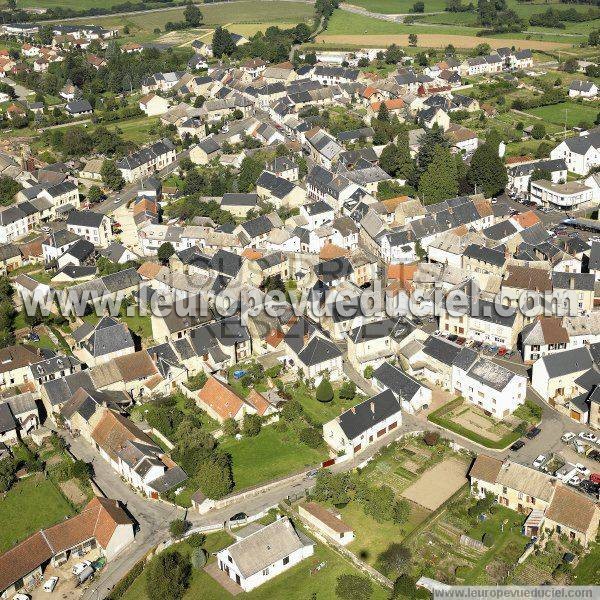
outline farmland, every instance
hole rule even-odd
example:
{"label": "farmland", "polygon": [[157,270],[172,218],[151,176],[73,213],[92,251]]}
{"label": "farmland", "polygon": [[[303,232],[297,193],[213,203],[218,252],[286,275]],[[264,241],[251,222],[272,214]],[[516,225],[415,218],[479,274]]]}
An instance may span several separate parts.
{"label": "farmland", "polygon": [[563,102],[563,103],[526,110],[526,112],[542,118],[546,122],[552,123],[557,125],[564,126],[566,121],[566,126],[569,128],[580,125],[582,123],[593,124],[598,114],[600,108],[597,104],[593,105],[589,105],[572,102]]}

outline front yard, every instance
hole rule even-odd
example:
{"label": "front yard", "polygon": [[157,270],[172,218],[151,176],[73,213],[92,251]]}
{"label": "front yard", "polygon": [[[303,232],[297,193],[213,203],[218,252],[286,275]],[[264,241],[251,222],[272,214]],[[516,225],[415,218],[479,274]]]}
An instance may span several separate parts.
{"label": "front yard", "polygon": [[[316,543],[314,555],[243,596],[249,600],[272,600],[276,599],[297,600],[309,600],[314,597],[320,600],[338,600],[335,591],[338,576],[348,573],[359,575],[358,570],[349,562],[322,544]],[[183,600],[204,598],[212,600],[226,600],[232,597],[206,571],[193,569],[190,586],[183,596]],[[207,535],[205,549],[212,554],[232,543],[233,539],[224,532]],[[143,572],[125,594],[122,600],[147,600],[145,575]],[[388,598],[389,592],[373,582],[373,594],[370,600],[384,600]],[[192,549],[184,542],[174,547],[181,553],[188,555]],[[316,570],[315,567],[322,563],[322,569]],[[216,560],[212,555],[209,564]]]}
{"label": "front yard", "polygon": [[263,427],[258,435],[254,437],[244,437],[239,441],[231,437],[221,439],[220,448],[232,455],[233,473],[236,491],[288,475],[306,468],[318,465],[327,458],[325,448],[315,449],[309,447],[298,440],[296,432],[288,425],[286,431],[281,431],[282,423]]}
{"label": "front yard", "polygon": [[428,420],[448,430],[458,434],[478,444],[491,449],[504,449],[516,441],[525,431],[527,427],[527,422],[520,419],[516,413],[501,421],[485,413],[479,408],[467,402],[460,396],[428,415]]}

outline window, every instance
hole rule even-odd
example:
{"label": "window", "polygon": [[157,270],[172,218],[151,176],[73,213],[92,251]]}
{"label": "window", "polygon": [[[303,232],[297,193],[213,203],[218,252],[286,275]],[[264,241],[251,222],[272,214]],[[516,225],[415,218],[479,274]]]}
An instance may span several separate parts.
{"label": "window", "polygon": [[263,570],[262,573],[263,576],[267,576],[269,573],[269,568],[267,568]]}
{"label": "window", "polygon": [[289,556],[285,557],[284,557],[283,561],[283,565],[285,565],[289,564]]}

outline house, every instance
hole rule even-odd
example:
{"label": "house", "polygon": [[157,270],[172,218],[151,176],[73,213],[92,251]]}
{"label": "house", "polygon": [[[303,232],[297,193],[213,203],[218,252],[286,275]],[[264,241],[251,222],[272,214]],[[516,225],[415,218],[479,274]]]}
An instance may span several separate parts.
{"label": "house", "polygon": [[594,305],[595,283],[595,276],[590,273],[583,273],[554,271],[552,275],[553,295],[553,299],[556,303],[556,310],[561,311],[570,316],[579,316],[592,313]]}
{"label": "house", "polygon": [[[257,414],[256,408],[246,400],[242,398],[224,381],[211,375],[197,395],[199,407],[206,411],[210,416],[221,423],[230,418],[240,422],[242,421],[245,414]],[[258,392],[254,392],[257,396],[261,396]]]}
{"label": "house", "polygon": [[161,96],[158,95],[151,92],[139,99],[139,108],[149,117],[161,115],[167,112],[170,107],[169,101]]}
{"label": "house", "polygon": [[598,86],[594,82],[590,81],[577,80],[573,80],[569,87],[569,97],[579,97],[588,99],[596,97],[598,93]]}
{"label": "house", "polygon": [[400,403],[392,391],[388,389],[355,406],[323,425],[323,439],[334,452],[352,456],[370,445],[379,438],[392,431],[402,424],[402,416]]}
{"label": "house", "polygon": [[519,194],[524,194],[528,193],[531,176],[534,171],[549,171],[552,183],[559,183],[567,181],[567,166],[563,158],[558,159],[553,159],[541,160],[517,164],[507,168],[508,180],[508,189],[512,190]]}
{"label": "house", "polygon": [[342,358],[342,353],[334,343],[327,339],[319,335],[314,335],[296,355],[296,361],[297,367],[303,372],[305,379],[314,379],[317,385],[326,373],[331,381],[336,381],[340,379],[343,371]]}
{"label": "house", "polygon": [[56,260],[56,265],[60,270],[68,265],[73,265],[79,267],[92,267],[91,276],[95,275],[96,271],[95,263],[94,259],[96,254],[95,248],[93,244],[85,239],[79,239],[72,245]]}
{"label": "house", "polygon": [[165,138],[156,142],[129,155],[118,160],[116,164],[126,182],[132,182],[151,175],[155,172],[163,169],[174,162],[176,157],[176,150],[171,141]]}
{"label": "house", "polygon": [[256,191],[261,200],[272,203],[276,209],[283,207],[291,209],[297,208],[306,202],[306,192],[299,186],[289,179],[274,174],[265,169],[256,182]]}
{"label": "house", "polygon": [[70,116],[74,117],[78,117],[87,115],[91,115],[93,111],[91,104],[85,98],[80,100],[73,100],[69,102],[65,105],[65,110]]}
{"label": "house", "polygon": [[80,513],[53,526],[35,533],[4,553],[0,555],[0,598],[8,598],[20,590],[32,584],[37,585],[47,565],[59,566],[65,563],[70,556],[76,556],[78,552],[84,554],[97,547],[109,562],[134,541],[134,524],[117,500],[95,496],[83,509]]}
{"label": "house", "polygon": [[217,563],[220,570],[224,572],[246,592],[250,591],[303,561],[314,553],[314,543],[301,532],[296,530],[289,518],[284,517],[243,537],[233,544],[217,553]]}
{"label": "house", "polygon": [[563,325],[560,318],[539,316],[536,320],[524,327],[521,333],[521,343],[523,359],[525,363],[531,363],[536,361],[541,357],[555,352],[559,352],[567,349],[570,340],[568,331]]}
{"label": "house", "polygon": [[6,389],[20,386],[31,381],[30,366],[40,361],[40,357],[36,349],[30,346],[18,344],[0,349],[0,388]]}
{"label": "house", "polygon": [[66,224],[68,230],[92,243],[96,246],[107,247],[112,239],[112,231],[110,219],[104,214],[86,210],[82,211],[74,210],[69,213]]}
{"label": "house", "polygon": [[590,170],[600,165],[600,132],[591,131],[593,132],[585,132],[578,136],[568,138],[560,142],[550,153],[550,159],[563,159],[567,165],[567,169],[572,172],[581,175],[587,175]]}
{"label": "house", "polygon": [[374,370],[372,379],[374,387],[378,390],[390,390],[400,404],[402,409],[412,414],[426,407],[431,403],[432,397],[432,391],[412,377],[408,375],[393,365],[387,362],[383,362],[378,368]]}
{"label": "house", "polygon": [[247,217],[248,213],[252,211],[255,211],[259,208],[258,203],[258,194],[254,193],[225,193],[221,200],[221,208],[230,212],[235,216],[239,218]]}
{"label": "house", "polygon": [[6,275],[12,271],[23,266],[23,255],[17,245],[9,244],[0,245],[0,274]]}
{"label": "house", "polygon": [[342,545],[346,545],[352,542],[355,538],[353,529],[342,520],[340,514],[335,514],[330,510],[315,502],[307,502],[298,506],[298,514],[305,524],[326,536],[331,540]]}
{"label": "house", "polygon": [[135,352],[135,343],[127,327],[112,317],[105,316],[95,326],[86,322],[72,333],[75,340],[75,351],[80,354],[81,360],[91,365],[96,365],[110,360],[116,357]]}
{"label": "house", "polygon": [[513,413],[519,406],[525,402],[527,382],[527,377],[515,373],[507,368],[484,357],[478,358],[474,352],[464,349],[453,362],[452,373],[454,392],[461,395],[468,401],[498,419],[503,419]]}
{"label": "house", "polygon": [[478,455],[469,472],[471,484],[471,493],[481,498],[486,494],[492,494],[500,505],[532,517],[531,521],[526,520],[524,526],[526,535],[540,537],[543,532],[560,535],[566,535],[569,540],[576,541],[585,547],[596,538],[600,516],[600,511],[595,500],[558,481],[550,475],[508,460],[503,461],[484,455]]}

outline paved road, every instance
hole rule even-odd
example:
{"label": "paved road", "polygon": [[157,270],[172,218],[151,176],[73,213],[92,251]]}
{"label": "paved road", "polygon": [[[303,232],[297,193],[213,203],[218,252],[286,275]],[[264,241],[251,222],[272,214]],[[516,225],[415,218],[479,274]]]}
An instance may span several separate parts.
{"label": "paved road", "polygon": [[5,77],[4,82],[13,87],[17,96],[19,100],[25,101],[29,95],[33,94],[33,91],[16,82],[9,77]]}
{"label": "paved road", "polygon": [[[108,214],[125,205],[131,200],[136,197],[140,182],[138,181],[126,185],[120,192],[112,194],[104,201],[93,206],[92,210],[99,213]],[[179,162],[183,157],[189,157],[189,150],[184,150],[177,154],[175,161],[156,174],[163,179],[173,172],[178,168]]]}

